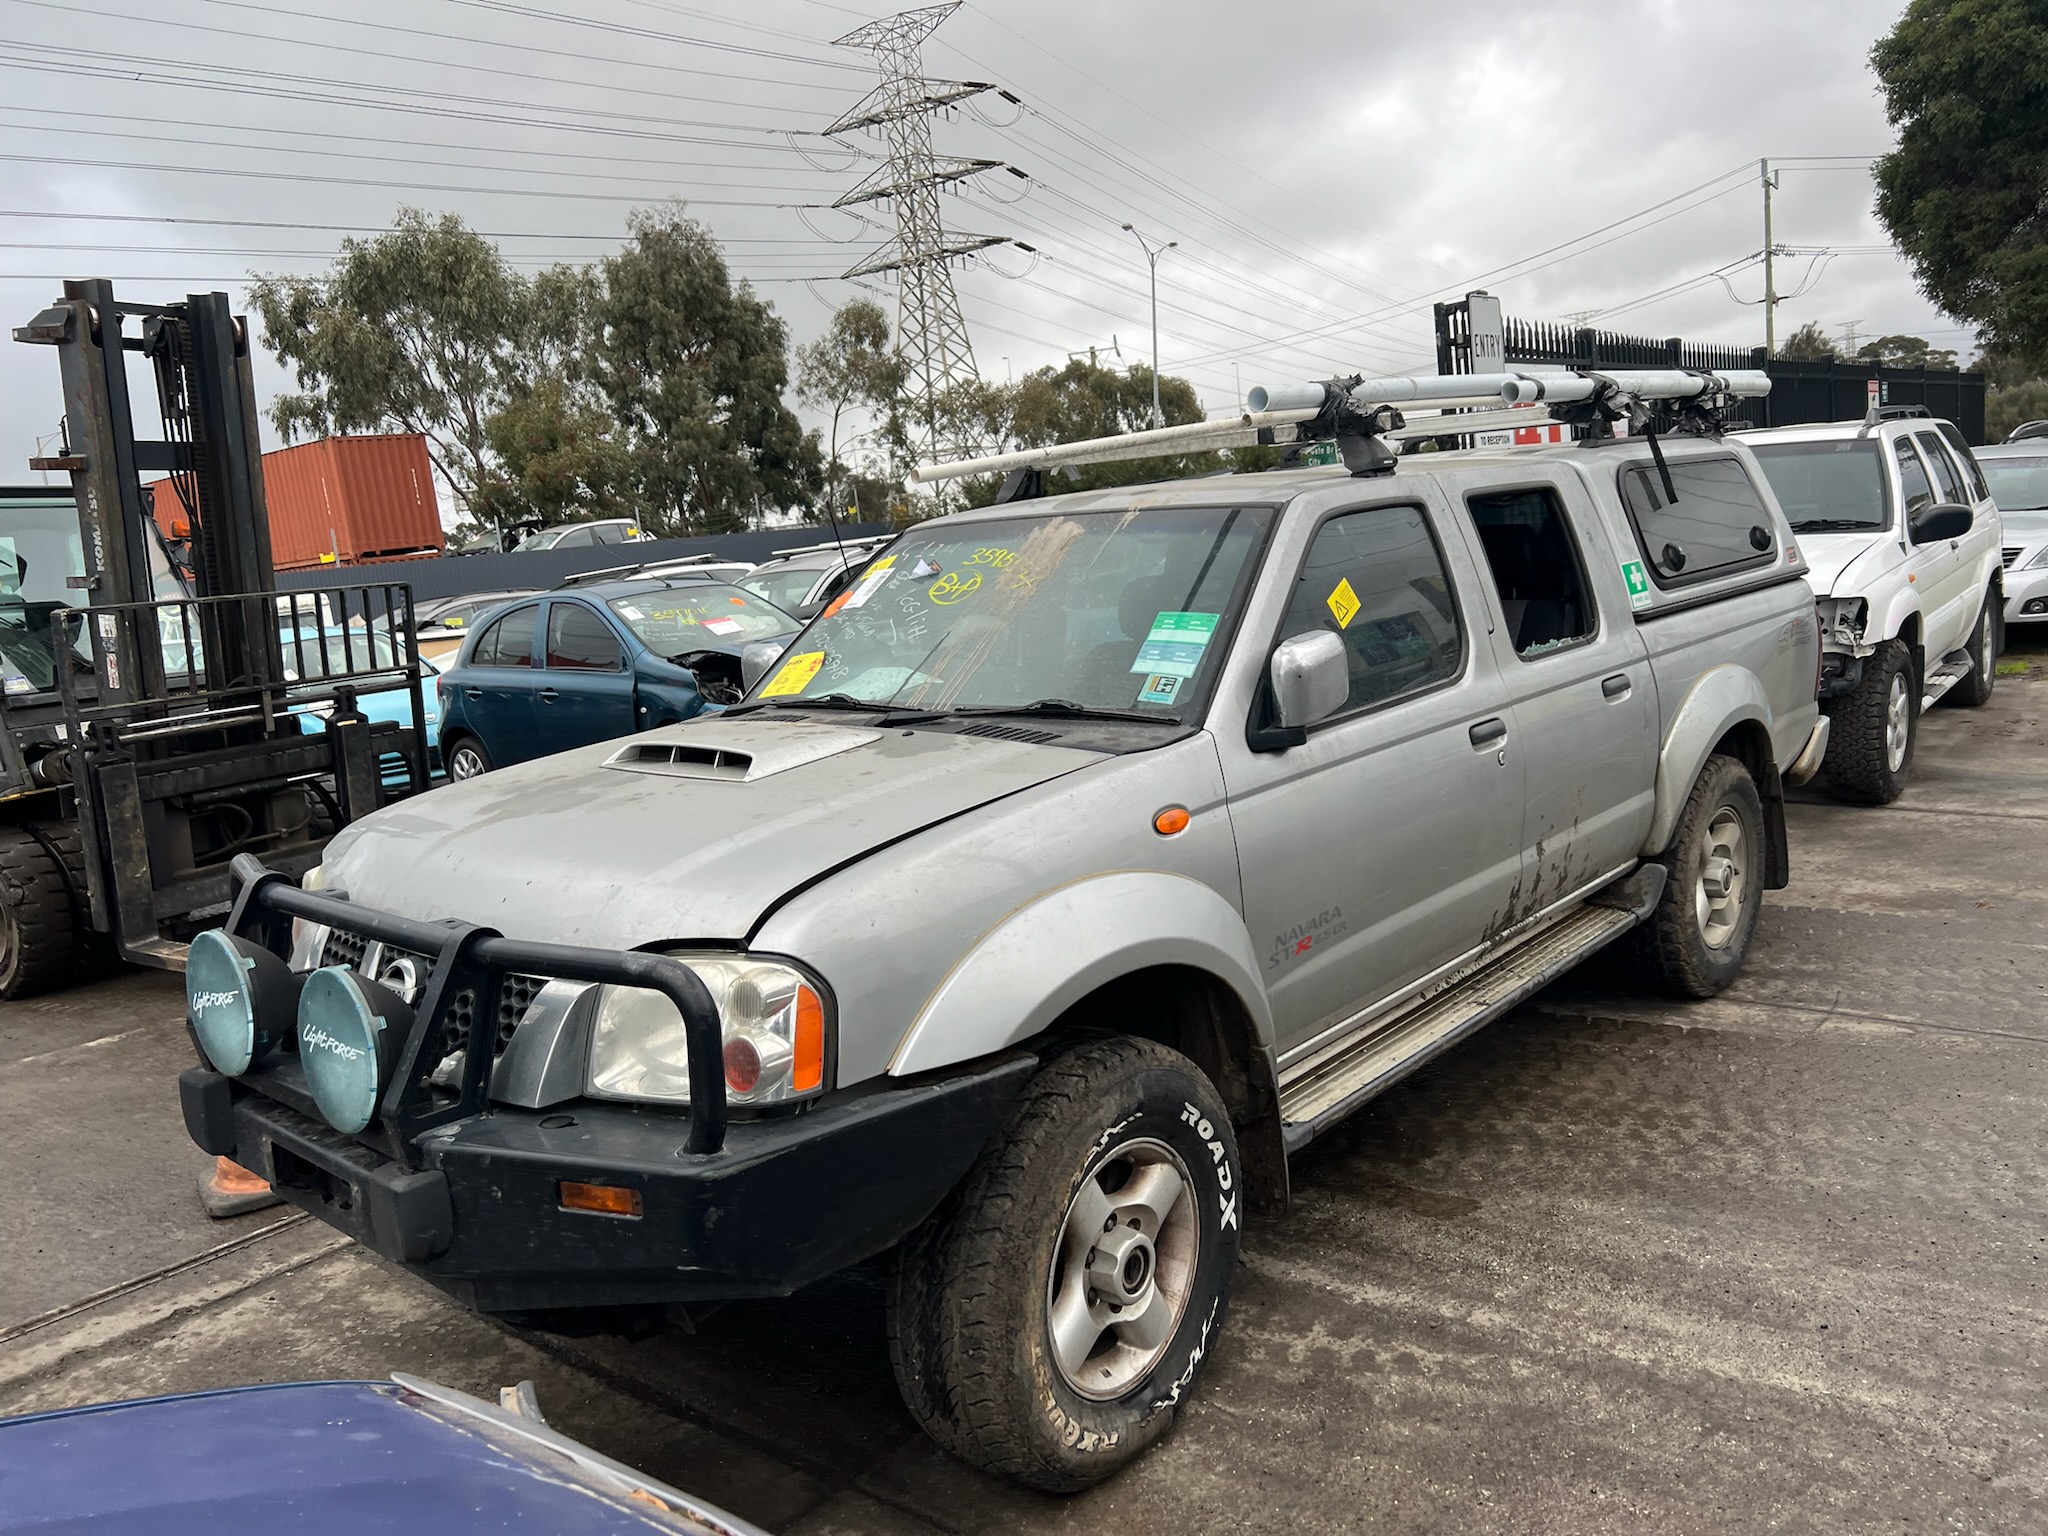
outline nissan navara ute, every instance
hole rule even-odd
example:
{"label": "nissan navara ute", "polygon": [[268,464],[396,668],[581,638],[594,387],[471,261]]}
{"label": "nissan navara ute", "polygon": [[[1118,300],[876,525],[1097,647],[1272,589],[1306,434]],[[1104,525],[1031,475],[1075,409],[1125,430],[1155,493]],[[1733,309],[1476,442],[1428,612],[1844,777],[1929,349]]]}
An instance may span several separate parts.
{"label": "nissan navara ute", "polygon": [[1788,879],[1782,789],[1824,751],[1814,604],[1791,533],[1748,451],[1735,441],[1674,437],[1519,451],[1421,454],[1364,479],[1336,467],[1210,478],[997,505],[915,525],[783,650],[754,654],[748,695],[728,711],[515,766],[384,809],[342,830],[303,886],[244,857],[232,920],[192,948],[189,1011],[204,1064],[182,1075],[184,1116],[198,1146],[258,1171],[289,1199],[480,1311],[555,1320],[563,1309],[677,1308],[790,1292],[854,1263],[887,1263],[892,1366],[912,1414],[956,1455],[1032,1486],[1073,1490],[1123,1465],[1166,1430],[1220,1338],[1246,1214],[1286,1209],[1289,1157],[1411,1071],[1610,941],[1627,940],[1652,978],[1688,998],[1715,994],[1740,972],[1765,892]]}

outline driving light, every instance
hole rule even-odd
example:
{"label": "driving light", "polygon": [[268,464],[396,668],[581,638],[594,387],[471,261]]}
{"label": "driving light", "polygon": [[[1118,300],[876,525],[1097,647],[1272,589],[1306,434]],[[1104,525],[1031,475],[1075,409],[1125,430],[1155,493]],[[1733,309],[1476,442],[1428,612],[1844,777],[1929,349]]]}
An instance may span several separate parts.
{"label": "driving light", "polygon": [[[760,1105],[806,1098],[824,1088],[826,1026],[824,1001],[816,985],[790,965],[726,954],[685,953],[672,956],[691,966],[711,994],[721,1023],[721,1058],[729,1103]],[[683,1104],[690,1100],[686,1033],[681,1014],[665,995],[646,988],[602,987],[593,1023],[586,1089],[592,1096]]]}
{"label": "driving light", "polygon": [[337,1130],[354,1135],[369,1126],[392,1067],[413,1022],[411,1009],[387,988],[342,966],[318,969],[306,979],[298,1007],[299,1052],[309,1087],[324,1118]]}
{"label": "driving light", "polygon": [[240,1076],[282,1042],[295,1020],[302,981],[284,961],[264,947],[217,929],[197,934],[189,947],[186,970],[189,1019],[205,1057],[215,1070],[227,1076]]}

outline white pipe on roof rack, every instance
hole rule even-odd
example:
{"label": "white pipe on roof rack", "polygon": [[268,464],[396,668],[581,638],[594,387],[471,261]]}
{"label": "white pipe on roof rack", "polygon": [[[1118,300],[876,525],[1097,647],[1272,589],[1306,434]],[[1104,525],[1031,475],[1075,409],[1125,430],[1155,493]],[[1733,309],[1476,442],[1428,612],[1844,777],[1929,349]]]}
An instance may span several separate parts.
{"label": "white pipe on roof rack", "polygon": [[[1348,390],[1349,402],[1363,410],[1381,404],[1462,402],[1469,398],[1491,402],[1517,376],[1507,373],[1490,374],[1398,376],[1363,380]],[[1310,408],[1319,411],[1327,398],[1326,386],[1319,383],[1253,387],[1245,399],[1252,411]]]}
{"label": "white pipe on roof rack", "polygon": [[1761,370],[1731,370],[1716,372],[1673,370],[1591,370],[1573,373],[1509,376],[1501,390],[1501,397],[1511,405],[1576,402],[1591,399],[1605,385],[1637,399],[1684,399],[1706,394],[1720,394],[1738,398],[1767,396],[1772,388],[1769,375]]}
{"label": "white pipe on roof rack", "polygon": [[920,465],[909,473],[910,483],[925,484],[940,480],[999,473],[1021,468],[1054,467],[1064,463],[1107,462],[1255,443],[1260,428],[1293,425],[1313,418],[1320,410],[1320,402],[1316,407],[1246,413],[1239,417],[1179,425],[950,462]]}

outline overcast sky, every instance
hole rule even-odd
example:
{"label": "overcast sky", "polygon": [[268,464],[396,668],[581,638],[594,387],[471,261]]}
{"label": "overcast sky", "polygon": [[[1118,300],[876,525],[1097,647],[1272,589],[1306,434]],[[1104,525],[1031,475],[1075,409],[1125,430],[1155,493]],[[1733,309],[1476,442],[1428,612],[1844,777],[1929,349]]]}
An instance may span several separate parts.
{"label": "overcast sky", "polygon": [[[1145,259],[1122,223],[1180,245],[1159,261],[1160,367],[1190,377],[1213,414],[1254,384],[1346,372],[1434,371],[1429,304],[1479,285],[1503,295],[1509,315],[1760,345],[1762,216],[1756,160],[1782,162],[1774,236],[1800,253],[1779,263],[1779,337],[1811,319],[1834,333],[1910,332],[1967,352],[1971,336],[1923,300],[1874,219],[1867,160],[1892,142],[1866,55],[1903,7],[1894,0],[1737,0],[1541,6],[1445,1],[1261,8],[1215,0],[970,0],[925,43],[927,75],[995,82],[1023,104],[988,95],[933,124],[937,152],[1003,160],[1027,175],[987,174],[944,202],[949,230],[1015,237],[955,274],[980,372],[997,380],[1093,346],[1129,361],[1150,355]],[[457,212],[527,270],[615,248],[633,205],[681,196],[803,342],[859,287],[838,276],[889,233],[887,205],[862,219],[823,207],[873,169],[880,140],[814,136],[876,83],[874,57],[830,41],[881,13],[827,0],[354,0],[334,19],[274,0],[0,0],[0,320],[17,325],[56,294],[61,277],[110,275],[138,301],[243,285],[250,272],[319,272],[347,232],[382,229],[401,205]],[[23,482],[35,438],[54,432],[62,406],[51,352],[0,342],[0,480]],[[265,354],[256,375],[265,401],[290,382]]]}

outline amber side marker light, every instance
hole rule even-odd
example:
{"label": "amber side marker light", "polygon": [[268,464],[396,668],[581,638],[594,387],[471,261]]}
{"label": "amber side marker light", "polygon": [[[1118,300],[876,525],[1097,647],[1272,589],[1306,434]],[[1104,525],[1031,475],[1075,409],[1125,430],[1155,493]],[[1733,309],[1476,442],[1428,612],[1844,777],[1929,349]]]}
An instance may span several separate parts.
{"label": "amber side marker light", "polygon": [[1159,811],[1153,819],[1154,830],[1161,836],[1174,836],[1187,828],[1191,819],[1190,814],[1186,808],[1178,806],[1171,806]]}
{"label": "amber side marker light", "polygon": [[561,1180],[559,1187],[559,1200],[562,1208],[637,1220],[643,1213],[641,1192],[631,1188]]}

